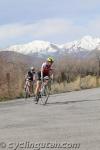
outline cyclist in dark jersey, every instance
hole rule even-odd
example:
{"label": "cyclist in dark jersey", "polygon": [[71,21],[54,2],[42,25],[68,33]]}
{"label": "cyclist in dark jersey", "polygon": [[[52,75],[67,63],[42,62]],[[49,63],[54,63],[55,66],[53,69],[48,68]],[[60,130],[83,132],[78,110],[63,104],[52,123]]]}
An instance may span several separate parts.
{"label": "cyclist in dark jersey", "polygon": [[30,93],[33,93],[33,85],[36,79],[36,75],[35,68],[33,67],[31,67],[26,76],[26,81],[28,78],[28,80],[30,84],[29,89],[30,89]]}

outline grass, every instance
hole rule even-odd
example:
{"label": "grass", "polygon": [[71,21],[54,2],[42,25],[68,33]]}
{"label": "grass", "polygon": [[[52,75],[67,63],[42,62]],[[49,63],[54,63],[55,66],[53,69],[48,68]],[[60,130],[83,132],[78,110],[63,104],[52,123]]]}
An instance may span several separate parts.
{"label": "grass", "polygon": [[[84,89],[88,89],[98,87],[100,87],[100,78],[96,78],[96,76],[90,76],[90,75],[83,78],[80,78],[78,75],[77,79],[73,82],[67,83],[67,81],[60,83],[55,82],[52,84],[52,88],[50,89],[52,89],[51,94],[63,93],[65,92],[78,91]],[[7,94],[7,88],[6,91],[2,91],[2,93],[0,95],[0,101],[6,101],[10,99],[10,100],[16,98],[23,98],[24,96],[23,88],[22,90],[20,87],[20,90],[13,89],[13,92],[12,90],[10,95]],[[13,96],[10,96],[11,95]]]}
{"label": "grass", "polygon": [[98,87],[100,86],[100,78],[98,79],[94,76],[89,76],[91,75],[87,76],[83,78],[77,77],[77,79],[73,82],[67,83],[66,81],[62,83],[58,84],[59,83],[54,83],[52,86],[52,94],[57,93],[68,92],[72,91],[76,91],[84,89],[89,89],[93,88]]}

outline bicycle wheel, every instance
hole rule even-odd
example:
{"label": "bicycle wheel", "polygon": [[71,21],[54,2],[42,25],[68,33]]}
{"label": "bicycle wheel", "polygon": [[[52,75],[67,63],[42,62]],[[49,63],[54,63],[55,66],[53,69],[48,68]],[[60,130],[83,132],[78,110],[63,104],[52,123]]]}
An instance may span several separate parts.
{"label": "bicycle wheel", "polygon": [[46,105],[47,102],[49,97],[49,90],[48,86],[44,86],[44,88],[40,93],[40,97],[43,105]]}
{"label": "bicycle wheel", "polygon": [[29,96],[30,97],[29,89],[28,85],[25,89],[25,98],[26,100]]}
{"label": "bicycle wheel", "polygon": [[25,91],[25,98],[26,100],[29,96],[28,92]]}

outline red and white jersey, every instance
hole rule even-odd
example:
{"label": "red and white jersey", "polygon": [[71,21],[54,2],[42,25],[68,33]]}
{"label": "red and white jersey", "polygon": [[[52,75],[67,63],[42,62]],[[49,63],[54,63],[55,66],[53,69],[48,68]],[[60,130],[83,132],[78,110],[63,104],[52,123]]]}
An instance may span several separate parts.
{"label": "red and white jersey", "polygon": [[44,74],[48,76],[49,75],[51,70],[52,70],[51,67],[53,65],[50,65],[46,62],[45,61],[42,65],[41,70],[43,70],[43,74]]}

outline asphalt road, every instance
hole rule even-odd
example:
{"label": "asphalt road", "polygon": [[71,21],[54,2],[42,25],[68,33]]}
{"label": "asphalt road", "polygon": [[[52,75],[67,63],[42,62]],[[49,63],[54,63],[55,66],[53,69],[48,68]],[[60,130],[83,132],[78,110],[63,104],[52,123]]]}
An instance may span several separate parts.
{"label": "asphalt road", "polygon": [[[49,150],[54,149],[58,150],[66,149],[71,150],[75,149],[84,150],[100,150],[100,88],[95,89],[81,91],[78,91],[50,96],[48,103],[46,106],[39,104],[34,104],[32,98],[25,100],[23,99],[6,102],[1,102],[0,105],[0,150],[34,150],[43,149],[41,150],[47,149]],[[58,147],[55,147],[55,142]]]}

